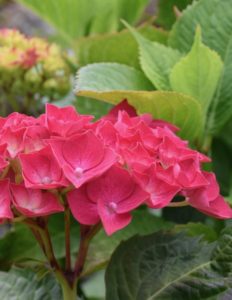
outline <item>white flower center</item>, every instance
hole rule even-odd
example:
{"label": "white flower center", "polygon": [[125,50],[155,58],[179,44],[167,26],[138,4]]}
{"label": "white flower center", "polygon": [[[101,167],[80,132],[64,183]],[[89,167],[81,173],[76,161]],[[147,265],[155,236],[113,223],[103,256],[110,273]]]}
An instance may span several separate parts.
{"label": "white flower center", "polygon": [[75,174],[78,178],[82,176],[84,171],[81,167],[76,167],[74,173],[75,171]]}
{"label": "white flower center", "polygon": [[108,205],[108,209],[109,213],[115,213],[118,205],[116,205],[118,204],[114,202],[110,202]]}
{"label": "white flower center", "polygon": [[42,183],[45,184],[49,184],[53,181],[52,180],[50,177],[46,176],[42,178]]}

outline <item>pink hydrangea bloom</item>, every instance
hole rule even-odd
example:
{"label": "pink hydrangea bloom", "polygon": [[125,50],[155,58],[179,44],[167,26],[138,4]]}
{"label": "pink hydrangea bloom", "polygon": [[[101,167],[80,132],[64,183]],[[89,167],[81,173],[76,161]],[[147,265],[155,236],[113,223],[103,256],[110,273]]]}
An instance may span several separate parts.
{"label": "pink hydrangea bloom", "polygon": [[175,196],[180,195],[185,197],[187,203],[205,214],[219,218],[232,218],[232,211],[219,192],[219,187],[213,173],[209,173],[202,170],[202,164],[209,162],[209,158],[195,150],[190,149],[187,141],[184,141],[176,135],[177,127],[162,120],[155,120],[148,114],[138,116],[134,108],[125,100],[117,106],[106,116],[95,122],[92,116],[79,115],[72,106],[60,108],[50,104],[46,105],[46,112],[37,118],[31,117],[18,113],[14,113],[5,118],[0,118],[0,187],[2,191],[0,198],[0,220],[13,218],[16,211],[28,217],[34,217],[47,215],[63,211],[63,206],[58,200],[56,196],[69,190],[67,197],[72,214],[81,224],[92,225],[101,222],[107,234],[112,234],[128,225],[132,219],[131,212],[141,205],[146,205],[150,208],[157,209],[169,205]]}

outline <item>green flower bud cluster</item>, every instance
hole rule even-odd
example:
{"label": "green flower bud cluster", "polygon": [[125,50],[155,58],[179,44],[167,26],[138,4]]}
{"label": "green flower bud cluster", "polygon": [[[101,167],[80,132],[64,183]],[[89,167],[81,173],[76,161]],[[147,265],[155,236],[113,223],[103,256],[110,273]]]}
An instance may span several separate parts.
{"label": "green flower bud cluster", "polygon": [[46,40],[35,37],[28,38],[17,30],[7,29],[0,29],[0,92],[5,95],[6,99],[13,98],[18,100],[20,107],[24,97],[29,97],[39,102],[45,97],[47,101],[57,100],[67,94],[71,87],[70,82],[71,72],[70,68],[65,59],[65,55],[56,44],[49,44]]}

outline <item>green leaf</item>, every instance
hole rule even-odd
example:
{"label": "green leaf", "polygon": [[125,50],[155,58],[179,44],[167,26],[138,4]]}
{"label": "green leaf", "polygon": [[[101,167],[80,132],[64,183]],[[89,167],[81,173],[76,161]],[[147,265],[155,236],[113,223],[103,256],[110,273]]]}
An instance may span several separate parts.
{"label": "green leaf", "polygon": [[[131,82],[131,77],[124,76],[118,72],[118,67],[116,71],[113,69],[109,63],[108,73],[104,71],[103,64],[99,66],[95,64],[80,69],[77,76],[76,91],[77,95],[93,98],[113,104],[116,104],[126,98],[130,104],[134,106],[139,114],[144,113],[151,113],[154,118],[168,121],[176,125],[181,129],[180,134],[181,136],[190,140],[198,136],[201,132],[203,121],[202,110],[199,103],[194,99],[188,96],[174,92],[148,91],[142,91],[143,87],[147,86],[146,82],[142,78],[135,81],[136,83]],[[137,71],[139,76],[143,75]],[[95,70],[101,70],[101,73]]]}
{"label": "green leaf", "polygon": [[105,298],[105,293],[104,270],[99,270],[101,271],[96,272],[91,276],[90,276],[84,280],[81,284],[81,288],[87,300],[104,300]]}
{"label": "green leaf", "polygon": [[107,236],[103,230],[98,233],[91,242],[88,254],[84,272],[85,274],[92,273],[96,269],[104,267],[108,262],[113,252],[120,243],[120,242],[129,238],[136,234],[147,234],[163,229],[170,229],[173,223],[165,221],[158,217],[151,215],[147,210],[143,209],[143,210],[134,211],[133,216],[132,222],[125,228],[117,232],[111,236]]}
{"label": "green leaf", "polygon": [[51,300],[55,299],[57,300],[61,300],[62,298],[61,292],[59,287],[52,275],[47,275],[39,280],[38,276],[33,271],[29,269],[25,270],[14,268],[7,272],[0,272],[0,299],[3,300],[15,299],[24,300]]}
{"label": "green leaf", "polygon": [[93,99],[80,97],[76,97],[76,101],[73,104],[78,112],[81,114],[85,114],[92,115],[97,119],[107,114],[112,107],[112,105],[108,103],[97,101],[99,100]]}
{"label": "green leaf", "polygon": [[119,90],[152,90],[153,88],[151,84],[143,74],[143,73],[133,68],[128,66],[115,63],[101,63],[89,65],[80,69],[77,74],[77,81],[76,90],[98,90],[102,91]]}
{"label": "green leaf", "polygon": [[[27,226],[23,224],[16,224],[10,228],[12,229],[0,240],[0,262],[1,268],[8,269],[12,264],[16,263],[22,265],[27,264],[40,264],[46,262],[46,259],[36,240]],[[63,214],[55,214],[49,217],[49,231],[51,235],[52,240],[56,257],[59,259],[63,258],[65,255],[65,238],[64,227]],[[78,249],[79,239],[79,226],[77,222],[72,219],[71,233],[72,251],[74,253],[76,253]]]}
{"label": "green leaf", "polygon": [[232,152],[232,141],[231,137],[232,127],[232,119],[225,125],[220,133],[220,137],[230,148]]}
{"label": "green leaf", "polygon": [[232,283],[230,276],[232,264],[232,228],[225,231],[220,239],[217,246],[214,251],[215,244],[207,244],[201,241],[197,238],[188,237],[183,234],[163,233],[161,232],[147,236],[142,237],[136,236],[121,244],[114,253],[109,264],[106,274],[106,300],[117,300],[121,299],[130,300],[150,300],[154,299],[161,300],[174,300],[172,299],[184,300],[221,299],[217,297],[222,295],[231,287]]}
{"label": "green leaf", "polygon": [[[227,197],[230,193],[232,182],[232,145],[227,142],[227,140],[223,140],[222,136],[218,138],[214,139],[211,150],[212,152],[211,156],[212,156],[213,169],[216,174],[217,180],[218,181],[220,185],[221,193]],[[231,139],[231,131],[227,131],[228,135],[228,139],[232,140]]]}
{"label": "green leaf", "polygon": [[232,19],[231,0],[201,0],[196,2],[185,10],[173,27],[169,37],[169,45],[173,46],[182,51],[189,51],[194,37],[194,31],[197,25],[200,25],[203,33],[203,43],[219,53],[224,62],[224,67],[218,88],[210,110],[207,122],[207,130],[209,134],[213,134],[218,133],[225,123],[229,120],[232,115],[232,102],[230,101],[232,96],[231,82],[232,66],[231,62],[232,52],[232,38],[231,34],[232,30]]}
{"label": "green leaf", "polygon": [[171,48],[165,46],[156,42],[152,42],[145,38],[134,29],[130,26],[128,24],[124,23],[129,29],[132,33],[136,40],[139,46],[140,61],[141,67],[145,74],[158,90],[170,90],[169,75],[170,71],[174,65],[178,62],[181,57],[180,52]]}
{"label": "green leaf", "polygon": [[[79,39],[75,46],[75,50],[77,54],[78,63],[82,66],[92,63],[101,62],[114,62],[128,65],[139,69],[139,60],[138,47],[136,42],[128,30],[120,31],[122,32],[100,35]],[[167,38],[167,34],[166,32],[151,26],[146,25],[138,29],[141,34],[149,40],[156,41],[162,44],[166,44]]]}
{"label": "green leaf", "polygon": [[196,236],[203,236],[204,241],[213,242],[216,240],[217,240],[218,236],[215,230],[207,225],[202,223],[195,223],[189,222],[191,223],[183,224],[179,224],[175,226],[174,230],[177,232],[185,231],[188,235],[193,237]]}
{"label": "green leaf", "polygon": [[218,54],[210,49],[202,43],[201,38],[201,31],[199,26],[196,31],[195,39],[192,47],[190,52],[175,65],[172,70],[170,74],[170,80],[172,89],[178,92],[181,92],[186,94],[192,96],[200,102],[204,110],[206,114],[206,112],[214,94],[222,71],[223,64]]}
{"label": "green leaf", "polygon": [[54,27],[61,38],[70,44],[77,39],[83,36],[88,36],[97,33],[110,32],[114,32],[121,29],[122,27],[120,20],[122,18],[133,24],[140,18],[142,13],[149,1],[150,0],[93,0],[89,1],[83,0],[51,0],[47,1],[35,0],[20,0],[18,1],[31,9]]}
{"label": "green leaf", "polygon": [[174,7],[175,7],[180,11],[181,11],[188,6],[187,5],[192,3],[194,1],[192,0],[159,0],[158,2],[158,6],[157,10],[158,10],[157,16],[155,20],[155,23],[161,26],[166,29],[171,29],[171,27],[176,20],[177,17],[176,16],[174,12]]}
{"label": "green leaf", "polygon": [[181,16],[174,25],[170,33],[169,38],[169,45],[182,51],[187,52],[190,50],[194,40],[195,30],[198,24],[201,27],[203,35],[203,43],[211,48],[215,50],[224,58],[226,51],[227,45],[231,36],[232,24],[231,0],[201,0],[199,1],[194,1],[192,5],[187,7],[187,9],[183,11]]}
{"label": "green leaf", "polygon": [[214,134],[218,132],[229,119],[232,115],[232,102],[230,101],[232,97],[232,87],[230,83],[231,81],[232,67],[231,61],[232,53],[232,38],[231,34],[232,30],[232,19],[231,0],[202,0],[195,2],[185,10],[173,27],[169,37],[169,45],[177,48],[183,51],[189,51],[194,38],[194,31],[197,25],[200,25],[203,35],[203,40],[204,44],[217,51],[220,55],[224,62],[224,67],[218,88],[212,106],[210,109],[209,117],[207,123],[207,129],[210,134]]}
{"label": "green leaf", "polygon": [[210,110],[207,124],[208,124],[207,128],[210,133],[218,133],[226,123],[231,118],[232,114],[232,88],[231,84],[232,74],[232,36],[228,45],[227,50],[224,61],[224,66],[215,97]]}
{"label": "green leaf", "polygon": [[45,261],[45,257],[37,244],[31,232],[25,225],[21,224],[15,224],[10,230],[0,241],[0,261],[1,269],[6,269],[10,267],[14,263],[20,262],[23,260],[31,260],[40,262]]}
{"label": "green leaf", "polygon": [[53,102],[53,104],[57,106],[64,107],[68,105],[74,105],[78,113],[83,114],[94,115],[95,119],[99,119],[101,116],[106,115],[112,106],[112,105],[106,103],[91,99],[85,98],[84,102],[82,97],[76,97],[71,91],[71,93],[61,100]]}

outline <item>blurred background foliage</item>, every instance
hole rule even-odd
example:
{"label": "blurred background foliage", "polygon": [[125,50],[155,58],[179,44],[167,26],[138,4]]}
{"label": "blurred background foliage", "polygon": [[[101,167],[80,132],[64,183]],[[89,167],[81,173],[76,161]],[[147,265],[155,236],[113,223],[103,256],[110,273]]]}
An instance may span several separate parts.
{"label": "blurred background foliage", "polygon": [[[80,0],[51,0],[47,1],[33,0],[2,0],[0,4],[0,28],[14,28],[18,29],[23,33],[29,36],[39,36],[45,38],[49,41],[58,43],[64,50],[68,65],[74,75],[79,67],[96,62],[116,62],[139,67],[138,58],[138,49],[137,44],[129,32],[125,28],[121,20],[125,20],[130,24],[134,26],[141,26],[140,32],[150,40],[166,44],[168,34],[166,30],[169,29],[176,18],[175,11],[184,9],[190,1],[184,0],[173,1],[165,0],[114,0],[110,1],[106,0],[94,0],[90,1]],[[59,97],[60,105],[71,103],[74,104],[81,113],[91,113],[99,117],[106,113],[110,106],[88,98],[80,99],[71,92],[63,97]],[[39,98],[43,104],[49,101],[55,101],[59,106],[57,94],[49,92],[47,96],[40,93],[41,89],[39,85],[33,94],[28,96],[33,98],[29,103]],[[25,100],[19,100],[19,96],[11,89],[10,98],[16,98],[23,103]],[[37,109],[31,110],[32,114],[41,111],[41,106]],[[72,90],[73,80],[71,77],[70,82],[70,90]],[[24,82],[17,81],[18,85],[24,85]],[[60,83],[50,83],[51,87]]]}

